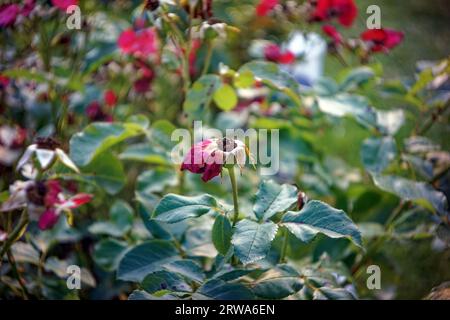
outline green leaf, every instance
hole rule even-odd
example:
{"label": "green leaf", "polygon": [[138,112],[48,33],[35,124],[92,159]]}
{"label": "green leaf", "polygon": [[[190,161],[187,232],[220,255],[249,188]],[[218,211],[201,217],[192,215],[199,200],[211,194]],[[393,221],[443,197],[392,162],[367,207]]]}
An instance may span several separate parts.
{"label": "green leaf", "polygon": [[122,200],[116,200],[113,204],[111,208],[109,213],[110,217],[110,221],[101,221],[93,223],[89,228],[89,232],[96,234],[103,234],[110,235],[115,237],[119,237],[123,236],[130,231],[133,223],[133,218],[134,214],[133,210],[128,203]]}
{"label": "green leaf", "polygon": [[210,195],[206,194],[199,196],[190,197],[173,194],[168,194],[163,197],[157,206],[153,214],[154,219],[162,222],[171,223],[175,223],[189,218],[198,217],[213,211],[217,205],[216,199]]}
{"label": "green leaf", "polygon": [[290,211],[285,214],[282,220],[283,224],[299,239],[305,242],[311,241],[317,233],[322,233],[331,238],[341,238],[343,237],[351,239],[357,246],[362,247],[362,243],[361,234],[356,225],[347,216],[344,211],[336,209],[320,201],[314,200],[306,203],[306,204],[300,211],[296,212]]}
{"label": "green leaf", "polygon": [[214,93],[221,85],[221,80],[219,76],[215,75],[204,75],[197,80],[188,91],[186,99],[183,105],[183,109],[188,115],[190,119],[201,119],[204,112],[208,107],[211,101],[212,97]]}
{"label": "green leaf", "polygon": [[167,187],[173,187],[177,185],[177,179],[176,172],[163,168],[154,168],[156,169],[146,171],[139,175],[137,179],[137,184],[136,188],[139,193],[145,193],[145,194],[157,192],[162,192]]}
{"label": "green leaf", "polygon": [[141,282],[145,277],[149,273],[161,270],[164,264],[180,259],[178,252],[171,242],[160,240],[150,240],[135,247],[126,253],[120,262],[117,273],[117,279],[125,281]]}
{"label": "green leaf", "polygon": [[255,82],[253,75],[251,71],[248,70],[241,73],[236,73],[235,78],[234,76],[234,81],[233,83],[235,87],[240,88],[248,88],[253,86]]}
{"label": "green leaf", "polygon": [[396,156],[396,146],[395,141],[392,137],[388,136],[386,137],[376,138],[374,137],[364,140],[361,150],[361,156],[364,167],[370,172],[379,173],[383,171],[390,163]]}
{"label": "green leaf", "polygon": [[354,89],[356,87],[366,82],[375,76],[375,74],[373,70],[369,67],[365,66],[361,67],[359,67],[351,70],[347,75],[340,85],[340,89],[343,91]]}
{"label": "green leaf", "polygon": [[158,149],[152,146],[148,143],[140,143],[138,144],[134,144],[127,147],[119,156],[120,160],[137,161],[142,162],[153,165],[166,165],[170,162],[166,152]]}
{"label": "green leaf", "polygon": [[292,208],[293,205],[297,203],[297,188],[294,186],[286,184],[280,185],[272,180],[266,180],[261,183],[258,191],[256,194],[256,198],[253,210],[257,218],[261,220],[267,220],[276,214]]}
{"label": "green leaf", "polygon": [[262,274],[252,285],[252,291],[259,297],[266,299],[282,299],[297,292],[302,289],[303,283],[299,273],[293,268],[287,265],[280,265],[273,269],[271,269]]}
{"label": "green leaf", "polygon": [[107,193],[113,195],[117,193],[122,189],[125,184],[126,178],[124,170],[122,163],[118,160],[116,156],[108,152],[104,152],[98,155],[90,164],[82,169],[83,175],[85,177],[89,180],[93,180],[96,184],[103,188]]}
{"label": "green leaf", "polygon": [[158,272],[151,273],[146,276],[142,282],[141,285],[144,290],[151,294],[159,291],[164,290],[179,292],[192,292],[192,289],[181,276],[175,273],[170,272],[166,271],[156,271]]}
{"label": "green leaf", "polygon": [[404,177],[385,175],[386,176],[377,175],[373,175],[374,184],[381,189],[394,194],[404,200],[410,200],[418,202],[423,205],[423,200],[430,204],[440,215],[446,215],[448,204],[444,193],[436,190],[429,184],[422,182],[417,182],[403,178]]}
{"label": "green leaf", "polygon": [[205,275],[202,268],[198,265],[195,261],[187,259],[180,260],[174,261],[164,265],[163,268],[168,271],[180,274],[187,278],[197,282],[201,282],[205,279]]}
{"label": "green leaf", "polygon": [[236,93],[234,89],[228,84],[222,84],[222,86],[215,91],[213,97],[213,99],[217,106],[221,109],[225,111],[229,111],[233,109],[237,104],[238,102],[238,98]]}
{"label": "green leaf", "polygon": [[261,61],[252,61],[245,64],[238,70],[239,74],[244,73],[250,71],[253,75],[255,77],[260,79],[264,82],[281,90],[285,88],[288,88],[296,92],[298,85],[294,78],[287,73],[281,70],[279,66],[273,62]]}
{"label": "green leaf", "polygon": [[271,246],[271,242],[274,238],[278,229],[277,225],[270,221],[262,224],[246,219],[244,219],[237,223],[235,228],[236,228],[232,238],[232,242],[236,256],[238,257],[243,264],[247,264],[252,263],[264,258],[267,254]]}
{"label": "green leaf", "polygon": [[79,166],[86,166],[98,155],[126,139],[139,135],[143,133],[142,127],[134,123],[92,123],[86,127],[83,131],[76,134],[70,139],[70,158]]}
{"label": "green leaf", "polygon": [[94,248],[93,257],[94,261],[103,269],[107,271],[112,271],[116,270],[118,266],[120,261],[126,252],[127,250],[127,243],[113,239],[104,239],[97,243]]}
{"label": "green leaf", "polygon": [[224,255],[228,252],[231,242],[232,231],[232,227],[230,222],[228,218],[224,215],[219,214],[216,218],[212,230],[212,240],[214,245],[218,252]]}
{"label": "green leaf", "polygon": [[192,298],[195,300],[205,300],[209,299],[222,300],[250,300],[254,299],[253,293],[245,286],[241,284],[237,283],[228,283],[222,280],[214,279],[210,280],[204,284],[193,294]]}
{"label": "green leaf", "polygon": [[318,106],[321,111],[336,117],[352,116],[362,125],[366,127],[375,127],[377,122],[377,115],[374,109],[370,107],[367,98],[360,96],[343,93],[330,97],[317,97]]}

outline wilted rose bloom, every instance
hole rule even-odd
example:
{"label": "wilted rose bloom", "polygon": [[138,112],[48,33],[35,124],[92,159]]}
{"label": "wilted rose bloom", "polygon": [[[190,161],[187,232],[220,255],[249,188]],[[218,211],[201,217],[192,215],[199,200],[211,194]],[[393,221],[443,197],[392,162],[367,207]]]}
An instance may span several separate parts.
{"label": "wilted rose bloom", "polygon": [[14,24],[18,15],[19,15],[20,11],[20,7],[16,4],[10,4],[8,5],[4,5],[0,7],[0,27],[7,27]]}
{"label": "wilted rose bloom", "polygon": [[382,29],[371,29],[364,31],[361,35],[361,39],[369,45],[369,50],[372,52],[383,52],[381,51],[387,52],[396,46],[401,43],[404,37],[404,33],[397,31],[389,29],[385,29],[381,28]]}
{"label": "wilted rose bloom", "polygon": [[322,27],[322,31],[328,36],[332,39],[332,43],[336,46],[343,43],[343,39],[342,35],[338,32],[334,26],[330,25],[325,25],[323,26]]}
{"label": "wilted rose bloom", "polygon": [[268,44],[264,49],[264,55],[267,60],[270,61],[282,64],[290,64],[294,62],[295,60],[295,56],[291,51],[287,50],[282,51],[282,50],[278,45],[274,44]]}
{"label": "wilted rose bloom", "polygon": [[33,179],[36,174],[36,170],[34,161],[37,160],[41,169],[45,170],[49,168],[55,160],[59,160],[62,164],[76,172],[79,172],[79,170],[69,157],[60,147],[59,143],[51,137],[38,137],[33,144],[29,145],[18,162],[16,169],[22,171],[22,173],[25,177]]}
{"label": "wilted rose bloom", "polygon": [[107,106],[112,107],[113,107],[117,104],[117,100],[118,100],[117,96],[113,90],[106,90],[104,94],[104,100]]}
{"label": "wilted rose bloom", "polygon": [[25,207],[26,206],[31,219],[37,219],[40,230],[45,230],[53,227],[57,222],[61,213],[78,207],[86,203],[90,202],[93,196],[89,194],[81,193],[73,196],[67,199],[65,196],[59,181],[55,180],[49,180],[45,181],[17,181],[10,186],[10,198],[1,205],[0,211],[9,211]]}
{"label": "wilted rose bloom", "polygon": [[65,11],[68,7],[72,5],[76,5],[78,4],[78,0],[51,0],[52,4],[60,9]]}
{"label": "wilted rose bloom", "polygon": [[358,11],[356,6],[353,0],[318,0],[315,5],[315,9],[310,20],[315,21],[325,21],[337,18],[339,23],[344,26],[347,27],[351,26],[357,15]]}
{"label": "wilted rose bloom", "polygon": [[225,138],[221,139],[210,139],[204,140],[194,145],[184,159],[180,170],[187,170],[193,173],[202,174],[202,180],[206,182],[219,175],[221,172],[224,165],[230,165],[237,164],[240,168],[245,165],[247,150],[245,144],[238,140]]}
{"label": "wilted rose bloom", "polygon": [[256,12],[257,16],[265,16],[269,14],[276,6],[278,4],[278,0],[260,0],[260,1],[256,7]]}
{"label": "wilted rose bloom", "polygon": [[118,45],[122,52],[133,55],[146,58],[147,56],[155,54],[158,50],[158,46],[156,30],[153,28],[149,28],[137,31],[135,31],[131,28],[122,32],[119,37],[118,41]]}

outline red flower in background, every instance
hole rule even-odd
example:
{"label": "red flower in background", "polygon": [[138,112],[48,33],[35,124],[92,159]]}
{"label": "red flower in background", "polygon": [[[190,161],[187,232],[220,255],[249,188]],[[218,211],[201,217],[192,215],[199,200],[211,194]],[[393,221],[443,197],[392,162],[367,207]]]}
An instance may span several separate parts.
{"label": "red flower in background", "polygon": [[259,4],[256,7],[256,12],[257,16],[265,16],[271,12],[275,7],[278,3],[278,0],[260,0]]}
{"label": "red flower in background", "polygon": [[361,34],[361,39],[369,44],[369,48],[371,52],[383,52],[381,51],[387,52],[396,46],[401,43],[404,37],[404,33],[397,31],[389,29],[385,29],[371,29],[367,30]]}
{"label": "red flower in background", "polygon": [[66,11],[67,8],[72,5],[76,5],[78,4],[78,0],[51,0],[52,4],[62,10]]}
{"label": "red flower in background", "polygon": [[104,94],[104,100],[107,106],[112,107],[114,107],[117,103],[118,99],[117,96],[113,90],[106,90]]}
{"label": "red flower in background", "polygon": [[131,54],[137,56],[146,57],[156,53],[158,49],[157,36],[156,32],[154,28],[149,28],[138,31],[134,31],[134,30],[130,28],[122,32],[119,37],[118,41],[118,45],[122,52],[127,54]]}
{"label": "red flower in background", "polygon": [[337,30],[334,26],[330,25],[323,25],[322,27],[322,31],[328,36],[332,39],[334,45],[338,46],[336,45],[342,44],[343,40],[343,38],[342,36]]}
{"label": "red flower in background", "polygon": [[33,10],[35,6],[36,2],[36,0],[25,0],[25,2],[22,8],[21,13],[24,17],[27,17]]}
{"label": "red flower in background", "polygon": [[94,122],[99,121],[107,122],[111,122],[113,121],[113,117],[103,111],[102,107],[98,101],[92,101],[87,107],[85,111],[89,119]]}
{"label": "red flower in background", "polygon": [[4,5],[0,7],[0,27],[7,27],[14,24],[18,15],[19,15],[20,11],[20,7],[16,4],[11,4],[9,5]]}
{"label": "red flower in background", "polygon": [[295,60],[295,56],[292,52],[288,50],[282,51],[280,47],[278,45],[274,44],[268,44],[264,49],[264,55],[267,60],[270,61],[282,64],[290,64],[294,62]]}
{"label": "red flower in background", "polygon": [[10,83],[10,79],[7,77],[0,74],[0,89],[2,89],[6,87]]}
{"label": "red flower in background", "polygon": [[139,78],[135,81],[133,85],[134,89],[137,93],[145,93],[150,90],[152,81],[153,81],[154,77],[154,73],[151,67],[145,62],[140,60],[136,60],[134,66],[137,71],[139,75]]}
{"label": "red flower in background", "polygon": [[335,18],[337,18],[340,24],[346,27],[351,26],[357,15],[358,11],[356,6],[353,0],[318,0],[316,5],[315,10],[312,14],[311,21],[326,21]]}

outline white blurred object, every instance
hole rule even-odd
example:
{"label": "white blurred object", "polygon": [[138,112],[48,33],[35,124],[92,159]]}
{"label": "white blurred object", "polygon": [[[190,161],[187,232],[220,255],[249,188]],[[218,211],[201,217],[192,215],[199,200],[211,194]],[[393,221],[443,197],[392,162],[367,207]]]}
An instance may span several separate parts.
{"label": "white blurred object", "polygon": [[292,34],[285,48],[295,54],[298,60],[298,62],[288,66],[283,67],[287,71],[299,82],[303,84],[312,85],[323,75],[324,64],[327,48],[327,42],[316,33],[311,33],[305,34],[297,31]]}

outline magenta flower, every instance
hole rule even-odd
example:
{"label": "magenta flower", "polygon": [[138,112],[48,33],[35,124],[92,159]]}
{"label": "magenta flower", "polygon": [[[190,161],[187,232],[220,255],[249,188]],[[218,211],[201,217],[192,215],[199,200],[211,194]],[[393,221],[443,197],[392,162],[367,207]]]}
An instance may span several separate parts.
{"label": "magenta flower", "polygon": [[52,4],[57,7],[61,10],[66,11],[67,8],[72,5],[76,5],[78,4],[78,0],[51,0]]}
{"label": "magenta flower", "polygon": [[118,45],[122,52],[127,54],[131,54],[135,56],[144,57],[144,58],[157,52],[158,48],[157,36],[155,28],[149,28],[137,31],[130,28],[126,30],[121,33],[118,39]]}
{"label": "magenta flower", "polygon": [[242,141],[223,138],[225,139],[210,139],[204,140],[194,145],[184,159],[180,170],[187,170],[193,173],[202,174],[202,180],[206,182],[219,175],[221,172],[224,165],[230,165],[237,164],[240,168],[245,165],[247,150],[245,145]]}
{"label": "magenta flower", "polygon": [[19,15],[20,11],[20,7],[16,4],[11,4],[9,5],[4,5],[0,7],[0,27],[7,27],[14,24],[18,15]]}

